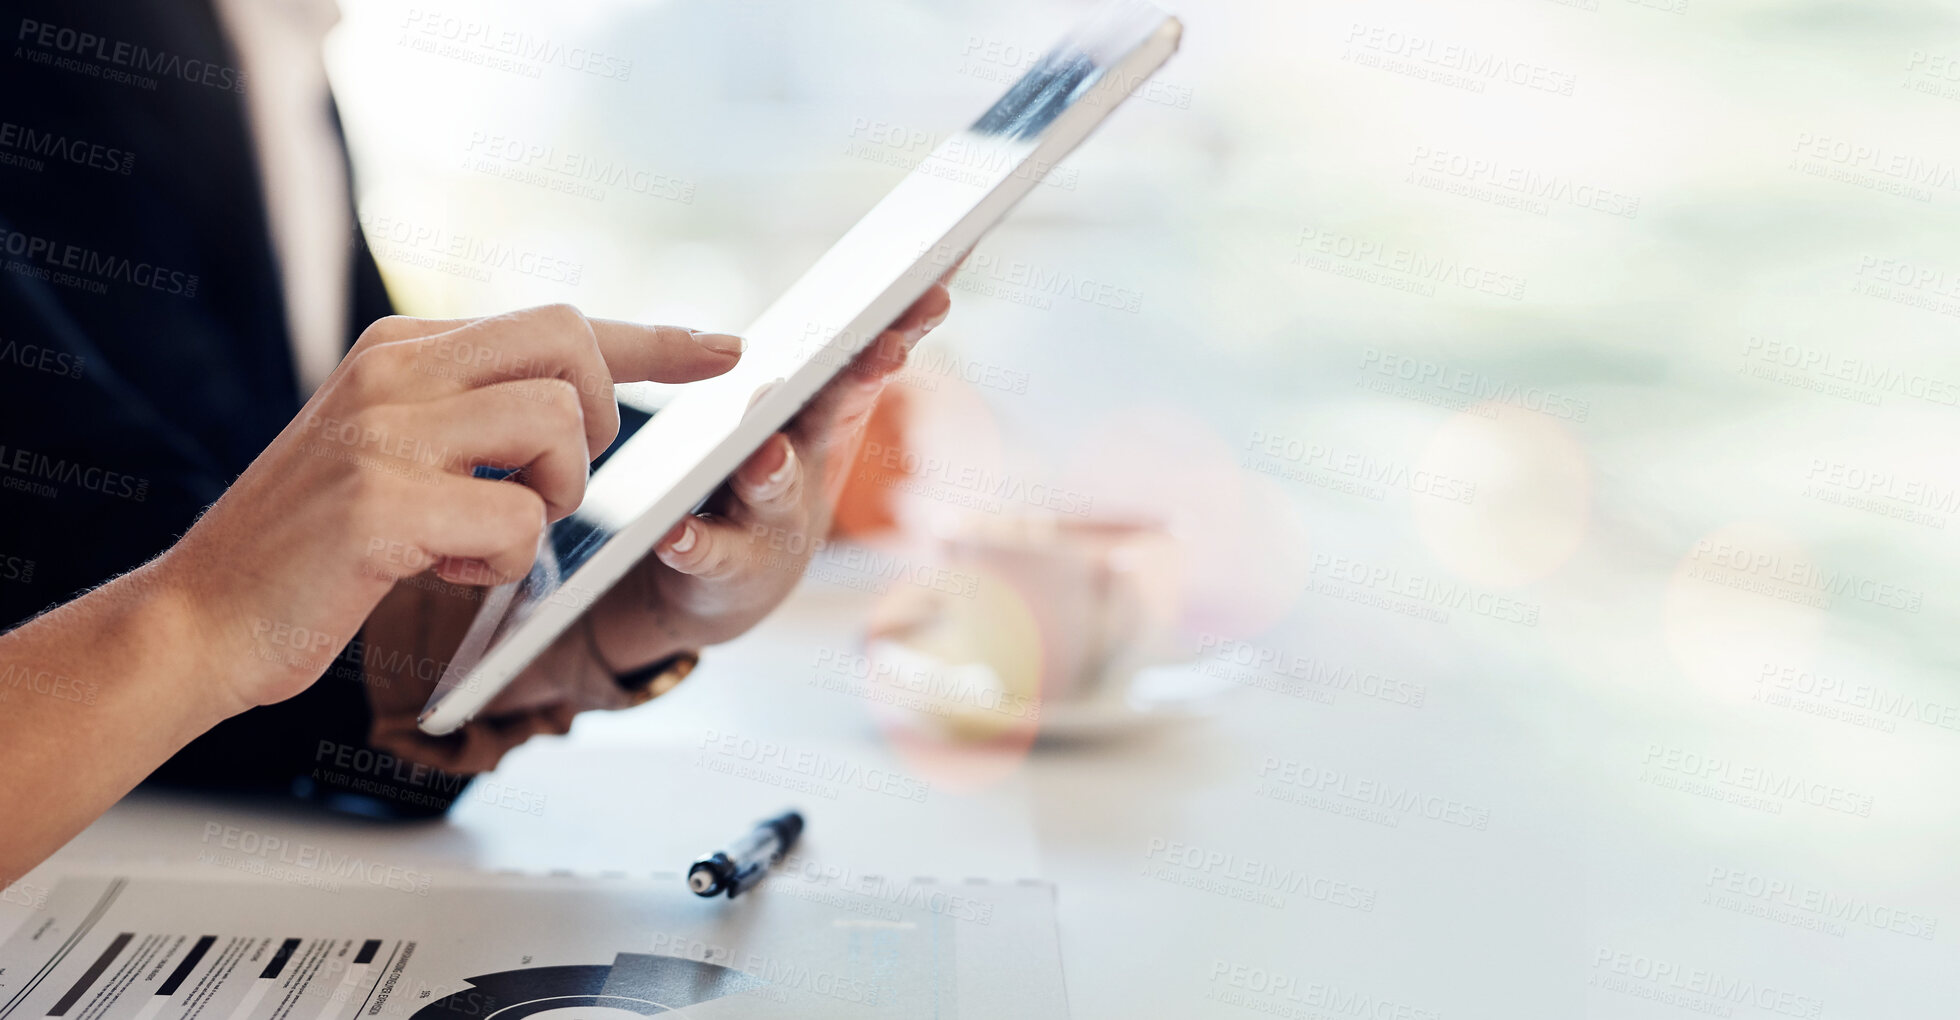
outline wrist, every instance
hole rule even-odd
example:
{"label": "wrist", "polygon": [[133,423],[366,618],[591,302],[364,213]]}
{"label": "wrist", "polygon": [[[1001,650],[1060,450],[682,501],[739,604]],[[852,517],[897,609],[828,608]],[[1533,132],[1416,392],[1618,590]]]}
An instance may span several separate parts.
{"label": "wrist", "polygon": [[167,554],[113,581],[121,607],[117,629],[127,632],[130,647],[145,649],[140,658],[161,668],[156,671],[172,687],[171,696],[186,712],[186,722],[193,736],[257,704],[243,696],[245,673],[223,637],[227,630],[216,618],[208,601],[200,598],[183,564],[171,561]]}

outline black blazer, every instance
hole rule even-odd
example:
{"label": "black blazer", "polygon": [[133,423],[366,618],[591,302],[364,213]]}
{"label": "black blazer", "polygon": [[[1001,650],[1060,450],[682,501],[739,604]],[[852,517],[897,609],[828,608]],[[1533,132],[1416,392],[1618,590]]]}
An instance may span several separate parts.
{"label": "black blazer", "polygon": [[[157,555],[186,530],[300,409],[280,285],[247,122],[244,91],[250,88],[207,0],[0,0],[7,50],[0,52],[0,626],[11,627]],[[333,771],[334,760],[373,761],[322,749],[365,742],[369,714],[357,668],[337,668],[301,697],[233,719],[192,745],[152,778],[158,781],[293,793],[366,813],[414,815],[440,811],[460,785],[440,780],[390,794],[393,770]],[[346,241],[353,267],[349,341],[391,305],[357,228]]]}

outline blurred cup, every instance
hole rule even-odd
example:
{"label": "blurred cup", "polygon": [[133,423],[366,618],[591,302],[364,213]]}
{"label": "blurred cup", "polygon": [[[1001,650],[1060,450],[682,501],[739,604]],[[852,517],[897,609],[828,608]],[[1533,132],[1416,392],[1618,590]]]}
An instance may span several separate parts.
{"label": "blurred cup", "polygon": [[976,569],[981,577],[1012,586],[1033,617],[1040,636],[1042,654],[1038,693],[1044,702],[1121,703],[1127,690],[1125,681],[1137,670],[1175,658],[1170,632],[1177,612],[1181,563],[1177,544],[1162,527],[1147,523],[1020,517],[984,521],[948,541],[949,562]]}
{"label": "blurred cup", "polygon": [[993,737],[1034,727],[1044,715],[1062,708],[1125,711],[1131,678],[1144,667],[1183,660],[1174,637],[1183,569],[1181,547],[1162,526],[1149,522],[1070,520],[1031,516],[977,519],[942,544],[941,564],[952,583],[910,593],[886,604],[874,616],[866,646],[879,671],[910,697],[884,700],[898,714],[965,738]]}

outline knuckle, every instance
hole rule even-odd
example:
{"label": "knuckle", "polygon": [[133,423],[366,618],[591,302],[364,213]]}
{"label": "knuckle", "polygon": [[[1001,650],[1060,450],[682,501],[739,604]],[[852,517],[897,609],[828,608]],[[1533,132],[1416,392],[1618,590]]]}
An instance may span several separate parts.
{"label": "knuckle", "polygon": [[585,316],[572,304],[560,302],[535,307],[530,314],[554,339],[590,333],[590,326]]}
{"label": "knuckle", "polygon": [[369,347],[364,349],[357,349],[346,358],[342,367],[342,375],[347,384],[354,389],[357,396],[367,396],[380,372],[379,359],[375,356],[376,347]]}
{"label": "knuckle", "polygon": [[621,424],[617,406],[610,394],[610,384],[608,384],[608,391],[598,403],[599,418],[587,423],[593,439],[591,453],[594,457],[611,446],[618,436]]}
{"label": "knuckle", "polygon": [[356,402],[366,404],[378,401],[394,386],[401,376],[403,346],[395,341],[355,350],[344,362],[343,376],[351,389],[351,394]]}
{"label": "knuckle", "polygon": [[384,344],[415,335],[422,326],[423,320],[403,315],[389,315],[376,320],[363,330],[355,345],[356,351]]}
{"label": "knuckle", "polygon": [[559,471],[547,477],[542,477],[531,482],[544,501],[547,516],[554,520],[572,513],[582,504],[588,481],[582,473]]}
{"label": "knuckle", "polygon": [[575,389],[583,394],[598,398],[607,405],[612,405],[615,384],[602,359],[594,356],[600,368],[593,370],[585,370],[577,373],[579,377]]}
{"label": "knuckle", "polygon": [[506,483],[498,483],[507,492],[503,497],[495,515],[500,531],[500,538],[512,549],[533,550],[544,528],[545,516],[545,504],[542,496],[528,487]]}
{"label": "knuckle", "polygon": [[707,544],[698,567],[692,573],[703,580],[714,581],[726,580],[739,572],[743,561],[737,550],[722,536],[711,532],[702,538]]}
{"label": "knuckle", "polygon": [[582,433],[584,417],[583,406],[576,387],[562,378],[543,377],[523,383],[545,416],[557,431],[569,430]]}

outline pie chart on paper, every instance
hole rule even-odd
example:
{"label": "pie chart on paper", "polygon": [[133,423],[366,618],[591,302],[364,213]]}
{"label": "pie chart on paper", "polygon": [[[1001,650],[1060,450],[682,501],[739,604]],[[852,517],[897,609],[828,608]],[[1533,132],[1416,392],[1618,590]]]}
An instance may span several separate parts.
{"label": "pie chart on paper", "polygon": [[763,982],[739,971],[712,963],[650,954],[619,953],[612,964],[550,966],[516,969],[468,978],[470,988],[435,1001],[417,1011],[411,1020],[634,1020],[676,1010],[757,987]]}

